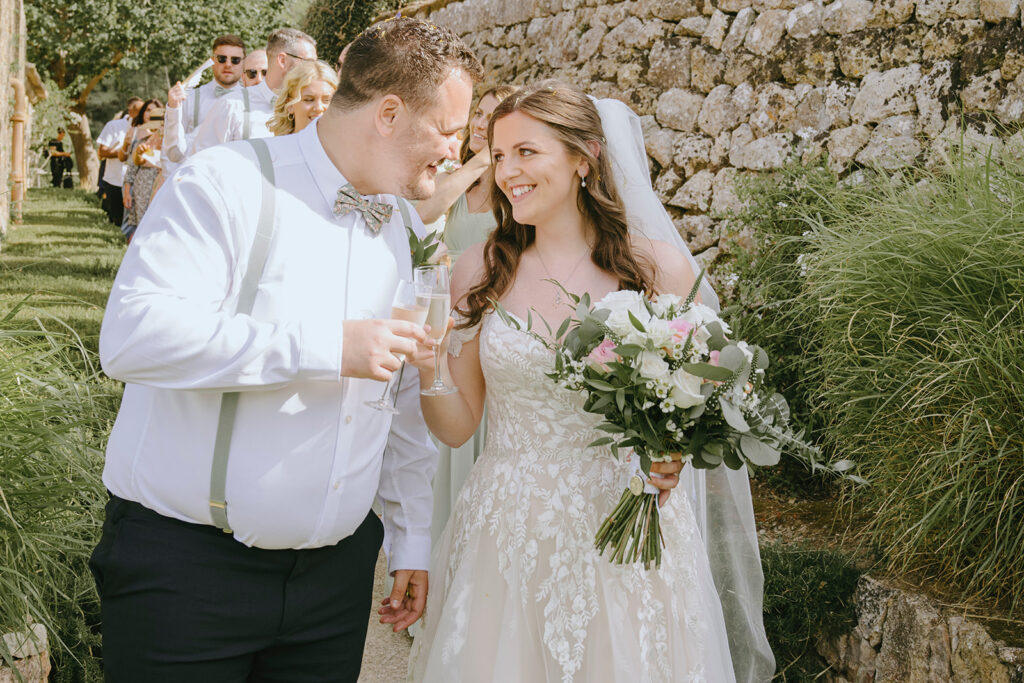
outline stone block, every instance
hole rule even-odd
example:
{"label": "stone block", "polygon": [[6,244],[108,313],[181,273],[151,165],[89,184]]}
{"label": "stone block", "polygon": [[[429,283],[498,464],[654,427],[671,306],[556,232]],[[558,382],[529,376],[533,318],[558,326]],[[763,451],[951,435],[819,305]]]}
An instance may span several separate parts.
{"label": "stone block", "polygon": [[730,161],[735,167],[759,171],[781,168],[786,162],[792,150],[792,133],[776,133],[760,138],[752,140],[746,139],[750,128],[745,124],[734,130],[730,155]]}
{"label": "stone block", "polygon": [[676,34],[687,36],[700,37],[705,33],[710,20],[704,16],[696,16],[687,18],[681,19],[674,30]]}
{"label": "stone block", "polygon": [[944,60],[957,57],[962,53],[966,45],[983,37],[985,24],[981,19],[945,19],[932,26],[925,35],[922,46],[922,56],[927,60]]}
{"label": "stone block", "polygon": [[712,145],[712,141],[709,137],[693,134],[681,134],[675,139],[673,163],[682,170],[688,179],[698,171],[708,167]]}
{"label": "stone block", "polygon": [[698,93],[678,88],[672,88],[658,97],[656,108],[656,117],[659,124],[683,132],[692,132],[696,125],[705,100],[704,96]]}
{"label": "stone block", "polygon": [[994,111],[1001,98],[1001,73],[998,69],[972,77],[962,93],[962,99],[965,111],[969,112],[976,111]]}
{"label": "stone block", "polygon": [[653,186],[656,193],[662,203],[668,203],[670,199],[683,182],[683,179],[672,168],[668,168],[659,175]]}
{"label": "stone block", "polygon": [[837,55],[839,55],[837,38],[820,32],[816,35],[802,40],[790,40],[786,46],[779,64],[780,73],[787,83],[795,85],[799,83],[821,86],[833,81],[837,75],[838,68]]}
{"label": "stone block", "polygon": [[754,108],[750,116],[750,125],[756,137],[762,137],[779,131],[788,130],[795,117],[798,100],[794,91],[776,83],[767,83],[756,88],[754,92],[755,102]]}
{"label": "stone block", "polygon": [[750,29],[756,21],[757,15],[753,9],[745,8],[737,14],[722,45],[723,52],[731,53],[737,51],[743,44]]}
{"label": "stone block", "polygon": [[921,58],[923,37],[927,32],[927,27],[912,23],[906,23],[891,29],[877,28],[869,28],[839,37],[839,44],[837,54],[841,71],[848,78],[859,79],[872,71],[883,71],[903,65],[920,62]]}
{"label": "stone block", "polygon": [[673,222],[692,253],[699,253],[711,248],[718,243],[720,232],[718,225],[709,217],[705,215],[687,215]]}
{"label": "stone block", "polygon": [[744,9],[751,7],[752,3],[752,0],[719,0],[717,4],[718,9],[728,13],[736,13]]}
{"label": "stone block", "polygon": [[866,28],[874,6],[870,0],[837,0],[825,6],[823,12],[822,25],[825,31],[831,34],[840,35],[854,32]]}
{"label": "stone block", "polygon": [[748,84],[742,84],[734,89],[727,85],[718,86],[712,90],[702,104],[697,123],[701,131],[713,138],[725,130],[730,130],[746,120],[753,108],[753,91]]}
{"label": "stone block", "polygon": [[915,0],[875,0],[868,21],[868,26],[873,27],[891,28],[910,20],[913,15],[915,7]]}
{"label": "stone block", "polygon": [[709,156],[709,164],[712,169],[719,169],[728,164],[728,160],[731,144],[731,138],[732,136],[730,131],[724,131],[713,140]]}
{"label": "stone block", "polygon": [[800,99],[789,127],[799,136],[806,137],[823,133],[832,129],[847,126],[850,122],[850,106],[858,91],[854,84],[834,82],[824,86],[811,89]]}
{"label": "stone block", "polygon": [[688,210],[706,212],[710,206],[714,176],[713,172],[706,170],[701,170],[688,179],[678,190],[668,202],[669,205]]}
{"label": "stone block", "polygon": [[859,124],[855,124],[844,128],[833,130],[826,145],[829,157],[829,165],[832,170],[838,173],[846,169],[870,138],[872,132],[867,127]]}
{"label": "stone block", "polygon": [[1009,19],[1017,19],[1020,15],[1021,9],[1020,0],[980,0],[979,5],[980,14],[982,19],[989,22],[996,23]]}
{"label": "stone block", "polygon": [[769,10],[759,15],[750,29],[747,33],[744,45],[750,52],[760,55],[768,55],[774,50],[786,32],[786,23],[789,12],[785,10]]}
{"label": "stone block", "polygon": [[921,80],[921,65],[914,64],[909,66],[893,69],[887,71],[870,73],[862,79],[860,90],[851,108],[851,116],[854,121],[860,123],[879,121],[889,116],[910,112],[915,109],[914,93]]}
{"label": "stone block", "polygon": [[726,56],[712,51],[700,45],[692,47],[690,58],[691,80],[691,87],[699,92],[708,93],[721,82],[726,66]]}
{"label": "stone block", "polygon": [[675,150],[675,137],[673,133],[662,128],[658,125],[654,116],[646,115],[640,118],[647,154],[655,160],[661,167],[667,167],[672,163]]}
{"label": "stone block", "polygon": [[933,137],[942,131],[948,114],[948,108],[952,101],[951,97],[953,64],[949,61],[939,61],[934,64],[932,68],[922,79],[915,93],[915,100],[919,118],[919,124],[923,133],[929,137]]}
{"label": "stone block", "polygon": [[787,33],[793,38],[798,40],[808,38],[818,34],[822,29],[823,8],[820,2],[812,1],[800,5],[792,10],[787,17],[786,26]]}
{"label": "stone block", "polygon": [[585,62],[596,55],[607,32],[607,27],[603,24],[599,22],[594,24],[580,36],[577,46],[577,62]]}
{"label": "stone block", "polygon": [[721,50],[729,24],[729,17],[724,13],[716,9],[710,18],[701,40],[702,44],[707,45],[717,50]]}
{"label": "stone block", "polygon": [[1008,125],[1024,123],[1024,70],[1006,87],[1005,96],[1000,100],[995,109],[996,116],[1003,124]]}
{"label": "stone block", "polygon": [[756,12],[761,13],[773,10],[791,10],[803,2],[803,0],[752,0],[752,7]]}
{"label": "stone block", "polygon": [[762,83],[781,80],[782,73],[778,63],[769,57],[755,55],[745,51],[740,51],[730,55],[726,69],[723,75],[724,82],[729,85],[737,86],[745,82]]}
{"label": "stone block", "polygon": [[690,54],[693,42],[678,37],[672,36],[656,42],[650,52],[648,60],[649,67],[646,79],[651,85],[664,89],[688,87],[691,81]]}
{"label": "stone block", "polygon": [[742,209],[743,205],[736,192],[735,186],[739,171],[734,168],[722,168],[715,176],[713,184],[713,195],[710,209],[713,216],[725,216],[732,212],[736,212]]}
{"label": "stone block", "polygon": [[641,0],[635,4],[633,12],[638,16],[652,16],[665,21],[677,21],[685,18],[697,16],[699,12],[696,0]]}
{"label": "stone block", "polygon": [[901,592],[889,607],[876,665],[876,676],[882,680],[903,681],[910,683],[951,680],[950,654],[950,637],[945,622],[933,606],[919,596]]}
{"label": "stone block", "polygon": [[980,19],[980,0],[917,0],[916,15],[918,21],[927,25],[936,25],[940,20],[949,18],[958,19]]}

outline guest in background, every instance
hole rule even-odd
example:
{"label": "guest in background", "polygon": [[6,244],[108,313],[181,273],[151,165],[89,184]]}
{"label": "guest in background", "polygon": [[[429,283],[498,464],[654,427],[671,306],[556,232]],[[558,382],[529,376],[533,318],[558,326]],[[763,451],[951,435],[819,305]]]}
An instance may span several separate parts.
{"label": "guest in background", "polygon": [[246,57],[243,63],[243,76],[242,80],[245,87],[251,87],[259,84],[265,79],[268,69],[268,64],[266,50],[261,48],[250,52]]}
{"label": "guest in background", "polygon": [[[501,101],[517,92],[517,87],[501,85],[485,91],[472,111],[470,122],[464,132],[460,153],[461,167],[451,173],[437,176],[435,195],[418,203],[416,207],[425,224],[436,221],[447,211],[442,238],[453,266],[460,255],[471,246],[485,241],[497,225],[492,210],[491,193],[494,182],[487,139],[488,127],[492,113]],[[483,448],[486,432],[486,413],[475,434],[461,446],[454,448],[439,443],[440,457],[434,480],[434,506],[432,524],[432,538],[436,541],[440,538],[463,483]]]}
{"label": "guest in background", "polygon": [[206,119],[216,101],[227,94],[241,90],[242,64],[245,57],[245,45],[241,38],[232,34],[225,34],[214,39],[212,47],[213,79],[204,85],[187,90],[180,80],[168,91],[164,153],[171,162],[179,163],[191,153],[191,142],[200,126]]}
{"label": "guest in background", "polygon": [[289,72],[275,101],[274,113],[267,126],[274,135],[284,135],[300,131],[308,124],[326,111],[338,85],[338,77],[336,71],[324,61],[302,63]]}
{"label": "guest in background", "polygon": [[266,48],[268,67],[266,78],[261,83],[223,98],[215,104],[197,132],[192,145],[193,153],[227,141],[272,136],[268,123],[273,115],[276,92],[281,88],[288,73],[299,64],[316,61],[317,57],[314,39],[295,28],[279,28],[272,32],[268,39]]}
{"label": "guest in background", "polygon": [[97,140],[99,157],[105,164],[100,183],[103,194],[103,207],[112,223],[119,227],[123,224],[124,208],[122,190],[126,169],[117,152],[122,146],[131,128],[131,122],[138,114],[144,102],[140,97],[131,97],[127,102],[124,116],[117,117],[105,124]]}
{"label": "guest in background", "polygon": [[162,140],[162,126],[160,121],[153,118],[158,115],[162,116],[164,111],[162,104],[158,99],[149,99],[143,106],[133,122],[133,132],[132,141],[127,151],[126,170],[123,188],[124,205],[126,210],[122,227],[122,231],[129,242],[147,209],[154,191],[154,184],[160,171],[159,159]]}
{"label": "guest in background", "polygon": [[63,146],[63,140],[65,136],[65,130],[62,128],[58,128],[57,136],[46,143],[52,180],[52,186],[56,188],[63,186],[63,178],[66,171],[70,171],[73,165],[71,152],[65,152]]}

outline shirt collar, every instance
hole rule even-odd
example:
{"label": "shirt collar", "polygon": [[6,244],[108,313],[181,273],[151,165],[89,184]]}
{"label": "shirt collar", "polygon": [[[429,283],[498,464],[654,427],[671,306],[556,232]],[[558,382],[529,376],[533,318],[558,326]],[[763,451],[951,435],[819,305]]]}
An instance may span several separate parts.
{"label": "shirt collar", "polygon": [[328,210],[332,213],[338,190],[348,182],[327,155],[316,132],[320,121],[317,119],[300,131],[294,134],[298,139],[300,149],[312,176],[326,203]]}
{"label": "shirt collar", "polygon": [[267,102],[273,102],[277,95],[266,84],[265,78],[264,80],[254,86],[250,86],[253,95]]}

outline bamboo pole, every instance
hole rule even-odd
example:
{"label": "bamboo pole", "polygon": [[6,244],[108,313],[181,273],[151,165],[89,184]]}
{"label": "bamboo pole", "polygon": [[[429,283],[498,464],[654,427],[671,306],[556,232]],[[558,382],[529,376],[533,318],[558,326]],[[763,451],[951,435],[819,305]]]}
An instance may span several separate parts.
{"label": "bamboo pole", "polygon": [[25,87],[21,79],[11,76],[10,84],[14,90],[15,107],[11,117],[12,129],[12,163],[11,167],[12,195],[14,222],[19,225],[22,221],[22,207],[25,194],[25,138],[24,131],[28,115],[28,100],[26,96]]}

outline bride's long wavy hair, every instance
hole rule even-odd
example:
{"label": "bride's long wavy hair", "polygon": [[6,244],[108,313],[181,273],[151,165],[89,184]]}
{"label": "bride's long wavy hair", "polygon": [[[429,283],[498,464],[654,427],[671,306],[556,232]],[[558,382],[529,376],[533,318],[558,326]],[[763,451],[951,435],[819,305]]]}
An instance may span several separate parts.
{"label": "bride's long wavy hair", "polygon": [[[593,263],[618,279],[619,288],[654,293],[655,266],[632,249],[625,210],[614,183],[610,164],[605,152],[604,137],[599,114],[592,100],[573,87],[554,81],[544,81],[504,99],[493,112],[488,131],[488,143],[493,146],[493,133],[496,122],[515,112],[521,112],[547,125],[569,153],[585,160],[589,168],[585,187],[579,187],[577,206],[594,240],[591,257]],[[513,217],[511,203],[495,182],[492,188],[492,204],[497,226],[486,242],[483,251],[485,269],[482,277],[468,292],[464,309],[458,309],[465,318],[460,327],[467,328],[478,324],[491,305],[490,300],[499,300],[512,284],[523,252],[535,241],[535,226],[519,224]],[[602,152],[595,156],[591,146],[595,142]]]}

